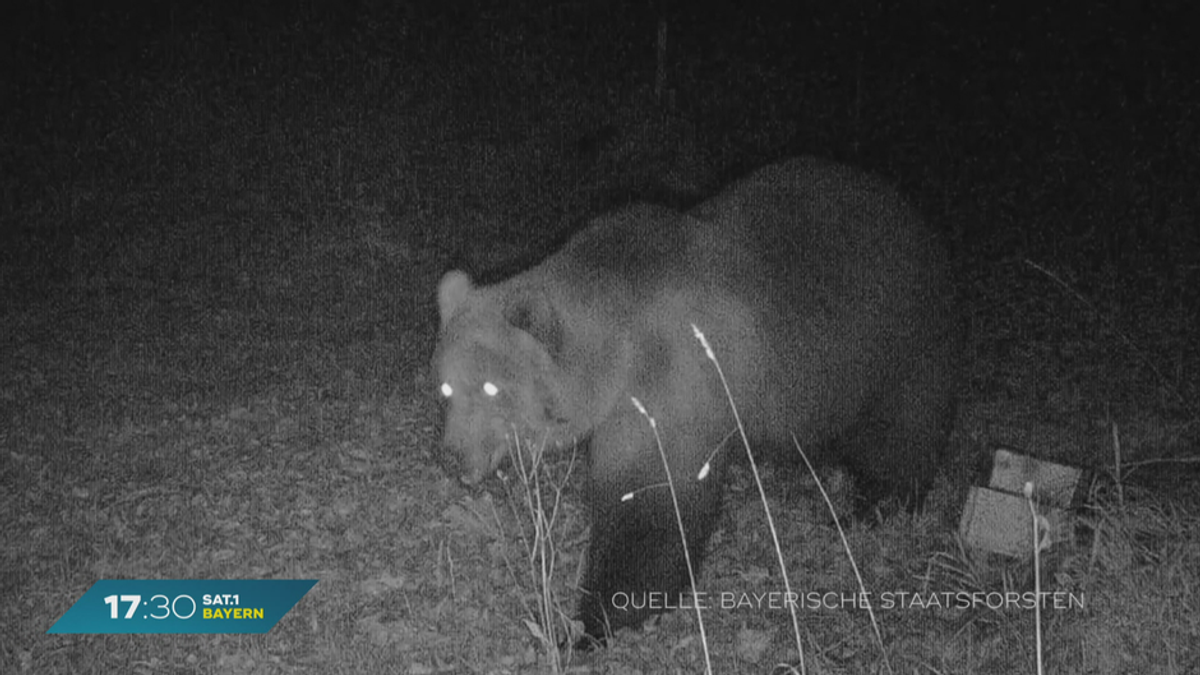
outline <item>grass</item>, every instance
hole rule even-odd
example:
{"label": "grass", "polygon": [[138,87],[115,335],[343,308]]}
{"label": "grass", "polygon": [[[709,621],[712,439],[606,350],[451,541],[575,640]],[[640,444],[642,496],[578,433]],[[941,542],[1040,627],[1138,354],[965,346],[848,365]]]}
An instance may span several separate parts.
{"label": "grass", "polygon": [[[561,601],[566,594],[563,585],[554,577],[560,569],[556,561],[562,549],[556,538],[566,530],[558,517],[565,512],[564,494],[575,467],[574,457],[560,472],[550,464],[545,445],[526,445],[524,451],[516,446],[510,458],[515,477],[505,484],[511,488],[509,503],[516,521],[521,524],[518,530],[524,556],[514,561],[510,555],[505,560],[515,587],[535,589],[534,600],[524,606],[524,622],[551,672],[563,672],[563,655],[560,645],[575,643],[582,631],[575,624],[569,602]],[[495,522],[503,531],[503,522],[497,513]]]}
{"label": "grass", "polygon": [[[813,152],[872,168],[898,181],[951,241],[972,341],[956,447],[968,458],[996,443],[1072,463],[1112,466],[1112,422],[1120,427],[1124,493],[1100,492],[1081,547],[1048,552],[1041,582],[1085,594],[1085,610],[1043,615],[1046,672],[1188,672],[1197,669],[1197,507],[1189,464],[1138,464],[1195,452],[1197,232],[1195,66],[1183,56],[1187,24],[1166,5],[1136,17],[1099,2],[1088,10],[954,7],[926,14],[873,4],[796,16],[715,6],[701,17],[669,4],[672,107],[663,110],[652,96],[657,11],[637,2],[618,12],[581,4],[424,11],[366,3],[357,11],[193,7],[140,15],[105,9],[79,15],[35,4],[17,11],[5,31],[0,116],[0,456],[0,672],[522,672],[546,669],[504,557],[520,549],[516,525],[490,494],[466,494],[437,467],[437,419],[427,362],[435,332],[434,287],[451,259],[484,269],[550,246],[588,212],[652,186],[686,141],[703,147],[720,181],[774,156]],[[318,586],[266,636],[45,636],[45,631],[95,579],[110,577],[318,577]],[[954,467],[924,513],[846,530],[869,591],[1027,588],[1030,566],[959,551],[951,535],[968,467]],[[896,672],[1035,672],[1033,612],[974,609],[880,611],[880,631]],[[806,591],[853,589],[849,564],[808,484],[766,469],[764,481],[790,575]],[[725,514],[699,585],[738,596],[778,590],[771,547],[743,472],[735,468]],[[716,672],[760,670],[794,655],[777,611],[744,606],[704,618]],[[591,666],[609,672],[697,672],[702,662],[693,616],[674,611],[642,633],[626,633]],[[799,616],[810,672],[862,672],[883,667],[872,629],[862,612],[814,609]],[[555,579],[564,584],[578,568],[583,526],[568,489]],[[589,153],[577,141],[612,136]]]}

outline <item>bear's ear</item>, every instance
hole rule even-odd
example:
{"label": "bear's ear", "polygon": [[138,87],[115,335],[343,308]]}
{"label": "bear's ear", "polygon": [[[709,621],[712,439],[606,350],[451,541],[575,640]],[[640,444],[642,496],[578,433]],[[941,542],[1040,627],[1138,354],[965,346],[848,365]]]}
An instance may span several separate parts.
{"label": "bear's ear", "polygon": [[559,315],[554,310],[547,298],[539,293],[522,294],[504,308],[504,318],[512,326],[529,334],[553,357],[557,357],[562,349],[563,329]]}
{"label": "bear's ear", "polygon": [[462,307],[473,288],[470,278],[464,272],[453,270],[443,275],[438,288],[438,302],[441,324],[443,328],[448,322]]}

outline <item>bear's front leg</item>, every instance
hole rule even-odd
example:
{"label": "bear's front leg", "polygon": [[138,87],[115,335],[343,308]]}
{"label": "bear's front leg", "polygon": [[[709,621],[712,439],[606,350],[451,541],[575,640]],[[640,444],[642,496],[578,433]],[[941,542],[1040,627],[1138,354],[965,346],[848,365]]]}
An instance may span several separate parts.
{"label": "bear's front leg", "polygon": [[668,451],[679,509],[678,519],[657,446],[651,434],[645,433],[638,444],[614,444],[614,438],[593,437],[591,476],[588,498],[593,514],[592,534],[579,609],[586,636],[576,648],[604,644],[608,635],[619,628],[640,625],[649,615],[678,607],[689,600],[684,595],[691,585],[680,535],[680,519],[687,534],[688,551],[696,573],[717,518],[722,488],[723,462],[717,462],[702,480],[696,475],[713,448],[711,441],[690,436]]}

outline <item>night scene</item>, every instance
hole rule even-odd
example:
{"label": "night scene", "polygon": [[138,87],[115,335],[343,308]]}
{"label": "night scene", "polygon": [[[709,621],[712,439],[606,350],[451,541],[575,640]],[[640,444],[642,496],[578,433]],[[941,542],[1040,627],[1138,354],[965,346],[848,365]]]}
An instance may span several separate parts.
{"label": "night scene", "polygon": [[719,0],[116,2],[17,0],[0,29],[0,673],[481,673],[679,673],[1182,674],[1200,672],[1200,57],[1189,3]]}

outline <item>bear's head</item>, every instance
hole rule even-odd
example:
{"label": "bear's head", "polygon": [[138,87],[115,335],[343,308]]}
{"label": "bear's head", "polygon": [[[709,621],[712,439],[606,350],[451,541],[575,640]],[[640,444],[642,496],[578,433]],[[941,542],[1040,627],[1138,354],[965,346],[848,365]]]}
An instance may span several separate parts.
{"label": "bear's head", "polygon": [[476,288],[466,274],[452,270],[440,282],[438,295],[441,329],[434,363],[444,404],[444,428],[443,449],[449,459],[457,461],[461,480],[471,486],[494,474],[516,442],[561,444],[572,432],[564,407],[563,373],[554,359],[562,346],[562,322],[544,295],[535,289],[513,287],[507,284]]}

